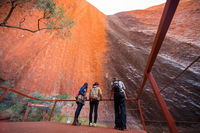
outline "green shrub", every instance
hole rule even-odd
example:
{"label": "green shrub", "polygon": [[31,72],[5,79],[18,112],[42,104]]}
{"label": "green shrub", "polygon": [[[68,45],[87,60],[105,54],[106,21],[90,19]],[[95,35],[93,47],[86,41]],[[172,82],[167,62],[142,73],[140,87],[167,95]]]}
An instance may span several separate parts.
{"label": "green shrub", "polygon": [[[13,121],[21,121],[24,115],[27,108],[27,104],[29,103],[33,103],[49,105],[52,107],[53,107],[54,102],[42,101],[32,99],[24,97],[12,92],[8,92],[7,94],[1,102],[0,100],[0,112],[3,113],[10,114],[10,120]],[[43,114],[45,110],[46,112],[46,108],[42,107],[31,107],[27,120],[30,121],[38,121],[42,120]],[[69,98],[69,95],[65,94],[48,97],[43,96],[42,94],[36,93],[31,93],[30,96],[41,99],[58,99],[60,100]],[[55,119],[60,115],[62,106],[64,104],[59,104],[57,103],[54,113],[53,119]],[[51,108],[47,110],[47,116],[49,116],[51,111]],[[1,95],[2,93],[2,91],[0,91]]]}
{"label": "green shrub", "polygon": [[[66,15],[64,8],[60,7],[59,8],[53,0],[0,0],[0,7],[3,6],[5,6],[2,8],[7,8],[7,4],[10,4],[10,8],[7,16],[1,16],[5,18],[0,21],[0,27],[14,28],[17,29],[28,31],[34,33],[38,32],[39,31],[44,30],[48,32],[56,31],[55,33],[59,35],[60,37],[64,39],[66,37],[70,36],[71,32],[70,33],[70,29],[74,24],[74,20]],[[31,9],[35,8],[39,10],[42,14],[43,12],[43,16],[37,18],[37,29],[32,29],[31,27],[27,28],[21,25],[24,24],[25,24],[26,18],[19,18],[22,20],[19,22],[17,22],[14,24],[8,24],[9,20],[16,10],[15,7],[19,7],[25,9],[25,11],[32,12],[33,10]],[[16,26],[17,23],[20,26]],[[27,16],[25,15],[21,14],[23,15],[21,16]]]}
{"label": "green shrub", "polygon": [[49,20],[46,23],[47,30],[48,32],[52,32],[53,29],[57,29],[57,34],[61,36],[62,38],[70,36],[70,32],[69,30],[74,24],[74,20],[70,18],[65,15],[65,12],[63,8],[60,8],[56,6],[56,3],[51,0],[36,0],[34,3],[36,8],[44,12],[43,18]]}
{"label": "green shrub", "polygon": [[[16,93],[10,92],[8,92],[3,99],[3,100],[0,101],[0,111],[3,111],[9,108],[19,102],[19,98],[17,97],[19,97]],[[0,91],[1,95],[3,94],[4,90],[1,89]]]}

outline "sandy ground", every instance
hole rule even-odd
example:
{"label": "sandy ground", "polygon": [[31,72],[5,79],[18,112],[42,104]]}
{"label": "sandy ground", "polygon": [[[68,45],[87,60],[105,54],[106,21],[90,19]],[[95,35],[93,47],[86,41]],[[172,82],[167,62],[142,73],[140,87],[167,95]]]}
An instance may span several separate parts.
{"label": "sandy ground", "polygon": [[0,122],[0,132],[3,133],[40,133],[47,133],[45,132],[52,133],[56,133],[54,132],[61,133],[95,133],[93,132],[100,133],[118,133],[122,132],[131,133],[145,133],[145,131],[139,130],[134,130],[120,131],[110,128],[93,127],[83,126],[74,126],[65,124],[61,124],[48,122]]}

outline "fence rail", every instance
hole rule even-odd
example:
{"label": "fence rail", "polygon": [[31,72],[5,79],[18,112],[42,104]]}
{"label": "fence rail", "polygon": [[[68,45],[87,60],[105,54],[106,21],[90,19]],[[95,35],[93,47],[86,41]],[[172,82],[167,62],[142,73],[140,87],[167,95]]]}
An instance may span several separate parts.
{"label": "fence rail", "polygon": [[[36,100],[50,102],[54,102],[54,104],[50,113],[49,121],[51,121],[52,118],[54,113],[57,102],[74,102],[77,100],[73,99],[69,100],[68,98],[68,100],[64,100],[54,99],[53,100],[49,99],[42,99],[33,97],[23,93],[17,90],[11,88],[3,87],[5,86],[0,86],[1,89],[5,89],[5,90],[1,96],[0,97],[0,101],[3,100],[3,99],[9,91],[13,92],[28,98]],[[142,109],[140,105],[140,102],[136,102],[139,100],[135,98],[127,98],[126,101],[135,101],[138,106],[138,109],[137,109],[140,115],[141,123],[143,126],[145,131],[146,129],[144,119],[143,112],[142,114]],[[114,101],[114,99],[110,99],[106,98],[108,99],[103,99],[100,101]],[[25,120],[28,114],[26,113],[25,113],[23,121],[24,120]],[[29,108],[28,108],[29,110],[27,112],[31,109]],[[85,100],[88,101],[90,100]]]}

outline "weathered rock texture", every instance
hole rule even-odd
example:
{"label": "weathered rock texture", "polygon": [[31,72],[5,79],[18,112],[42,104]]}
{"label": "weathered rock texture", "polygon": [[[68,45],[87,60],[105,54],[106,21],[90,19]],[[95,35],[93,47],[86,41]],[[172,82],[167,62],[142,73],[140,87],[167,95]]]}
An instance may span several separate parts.
{"label": "weathered rock texture", "polygon": [[[90,85],[96,81],[102,83],[103,75],[103,67],[105,46],[106,42],[105,37],[105,20],[106,16],[90,4],[83,0],[78,0],[62,1],[56,0],[58,6],[64,7],[67,15],[75,20],[75,24],[71,31],[71,36],[63,40],[53,33],[47,33],[43,31],[35,33],[31,33],[24,31],[5,28],[1,28],[0,33],[1,38],[0,39],[0,77],[4,80],[10,80],[13,84],[14,88],[28,92],[39,92],[47,95],[68,93],[69,94],[73,94],[77,93],[77,89],[85,82],[89,82]],[[17,25],[20,19],[26,16],[26,20],[22,26],[32,28],[37,28],[37,20],[42,14],[35,9],[30,12],[27,12],[17,7],[14,13],[11,17],[9,21],[10,24]],[[6,8],[1,6],[0,21],[8,14],[9,4]]]}
{"label": "weathered rock texture", "polygon": [[[75,20],[75,26],[71,29],[72,36],[63,40],[53,33],[38,32],[34,34],[23,31],[5,28],[0,28],[0,78],[11,82],[14,88],[29,92],[39,92],[48,95],[67,93],[74,95],[79,87],[87,80],[90,84],[97,80],[103,86],[104,83],[103,91],[105,96],[112,77],[116,76],[126,83],[128,97],[136,97],[141,84],[141,82],[148,55],[149,55],[163,9],[163,5],[157,6],[144,10],[125,12],[110,16],[105,16],[94,7],[83,0],[56,0],[58,5],[63,6],[67,14]],[[160,88],[162,88],[167,84],[200,54],[200,25],[200,0],[182,0],[179,6],[161,50],[153,68],[153,73]],[[200,105],[199,101],[200,97],[200,62],[198,61],[181,77],[171,84],[162,94],[165,98],[175,119],[187,121],[199,121],[200,111]],[[144,109],[145,119],[162,120],[162,116],[157,105],[149,84],[146,84],[145,91],[142,100],[142,106]],[[41,14],[36,9],[29,12],[25,12],[18,7],[9,22],[12,23],[27,15],[24,25],[22,26],[35,28],[36,24],[35,21]],[[113,107],[100,103],[107,106],[100,106],[100,120],[113,120],[113,112],[111,117],[108,111]],[[0,20],[2,20],[8,11],[8,8],[0,8]],[[133,118],[133,110],[129,111],[130,116],[128,119],[129,123]],[[136,107],[129,103],[131,109]],[[83,113],[87,116],[87,111]],[[131,127],[135,126],[132,123]]]}
{"label": "weathered rock texture", "polygon": [[[153,75],[154,75],[160,89],[162,89],[165,85],[170,84],[162,93],[175,119],[185,121],[199,121],[200,110],[200,106],[199,102],[200,98],[200,61],[198,61],[187,71],[175,81],[170,81],[200,55],[200,48],[199,43],[200,39],[200,1],[196,0],[185,0],[181,1],[168,32],[153,68]],[[108,57],[107,68],[109,77],[117,76],[124,81],[127,86],[127,92],[129,97],[136,97],[140,87],[143,76],[143,72],[146,64],[148,55],[149,55],[159,22],[162,13],[163,5],[157,6],[145,10],[141,10],[119,13],[115,15],[108,16],[107,34],[108,46],[108,51],[107,55]],[[154,95],[151,90],[151,87],[148,83],[145,87],[145,91],[142,100],[142,104],[145,115],[145,119],[155,120],[159,120],[163,119],[156,101]]]}

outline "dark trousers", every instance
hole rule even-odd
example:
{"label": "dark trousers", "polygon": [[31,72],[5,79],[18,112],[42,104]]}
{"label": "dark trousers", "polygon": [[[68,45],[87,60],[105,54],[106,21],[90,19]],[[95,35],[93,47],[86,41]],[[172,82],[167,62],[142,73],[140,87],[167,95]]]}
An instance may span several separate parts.
{"label": "dark trousers", "polygon": [[98,109],[99,101],[97,100],[95,101],[90,101],[90,107],[89,118],[89,122],[92,123],[92,116],[94,110],[94,123],[98,122],[97,121],[98,115]]}
{"label": "dark trousers", "polygon": [[115,118],[115,125],[117,128],[121,128],[126,129],[126,110],[125,97],[123,92],[118,92],[120,93],[114,93],[114,102]]}
{"label": "dark trousers", "polygon": [[75,113],[75,118],[78,119],[80,112],[84,104],[83,104],[79,102],[77,102],[77,107]]}

